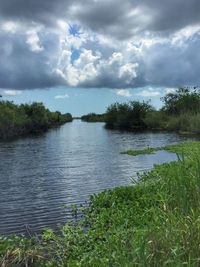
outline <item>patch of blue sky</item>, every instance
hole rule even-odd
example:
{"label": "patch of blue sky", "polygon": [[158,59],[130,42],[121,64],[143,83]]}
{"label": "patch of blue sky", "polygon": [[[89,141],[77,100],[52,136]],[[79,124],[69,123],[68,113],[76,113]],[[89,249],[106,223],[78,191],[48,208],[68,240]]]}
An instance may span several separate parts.
{"label": "patch of blue sky", "polygon": [[[14,96],[3,96],[3,100],[9,100],[13,101],[18,104],[24,103],[39,102],[43,102],[50,110],[55,111],[57,110],[63,113],[70,112],[74,116],[80,116],[92,112],[98,113],[102,113],[106,111],[107,107],[111,104],[117,102],[124,102],[136,100],[143,101],[147,101],[151,98],[151,104],[157,108],[157,109],[161,107],[162,103],[160,99],[163,96],[164,90],[160,89],[160,94],[153,97],[143,96],[139,94],[144,90],[144,88],[138,89],[129,89],[130,97],[125,97],[117,94],[118,91],[113,89],[103,88],[99,89],[95,88],[91,89],[75,88],[58,87],[56,88],[45,89],[29,90],[24,90],[21,94]],[[57,99],[56,96],[64,96]]]}
{"label": "patch of blue sky", "polygon": [[71,63],[72,63],[79,58],[80,54],[80,50],[73,48],[71,50],[72,55],[71,53]]}
{"label": "patch of blue sky", "polygon": [[71,25],[70,23],[69,27],[70,25],[69,29],[69,33],[74,36],[76,36],[76,37],[81,35],[80,28],[77,24],[73,24]]}

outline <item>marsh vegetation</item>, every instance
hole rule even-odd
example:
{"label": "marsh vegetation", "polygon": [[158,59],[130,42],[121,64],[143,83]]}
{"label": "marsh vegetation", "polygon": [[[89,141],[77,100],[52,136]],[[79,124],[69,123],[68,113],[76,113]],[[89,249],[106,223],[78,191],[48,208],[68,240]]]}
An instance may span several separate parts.
{"label": "marsh vegetation", "polygon": [[81,221],[63,226],[59,234],[50,229],[46,229],[41,238],[34,237],[30,239],[23,237],[1,237],[0,242],[0,261],[3,266],[92,266],[117,266],[198,266],[200,261],[199,257],[200,235],[200,222],[199,218],[200,210],[200,142],[187,142],[169,147],[170,151],[177,153],[179,161],[155,166],[152,171],[139,175],[139,180],[131,186],[116,188],[112,190],[107,190],[97,195],[92,195],[90,206],[82,210],[84,217]]}
{"label": "marsh vegetation", "polygon": [[108,107],[105,114],[99,115],[91,113],[82,117],[82,120],[87,121],[93,122],[100,121],[104,121],[107,128],[116,129],[123,129],[132,131],[143,130],[150,130],[173,131],[186,134],[187,133],[191,133],[196,134],[200,133],[200,93],[199,88],[195,88],[191,89],[187,88],[180,88],[165,95],[162,99],[163,103],[163,107],[159,110],[157,110],[152,106],[150,101],[145,102],[133,101],[126,103],[114,103]]}

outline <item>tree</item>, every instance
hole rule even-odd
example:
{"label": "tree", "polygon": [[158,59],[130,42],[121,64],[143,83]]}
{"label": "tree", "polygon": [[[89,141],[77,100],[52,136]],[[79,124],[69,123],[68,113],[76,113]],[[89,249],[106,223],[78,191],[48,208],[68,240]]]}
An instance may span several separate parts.
{"label": "tree", "polygon": [[147,113],[155,109],[147,102],[132,101],[128,103],[115,103],[108,107],[105,118],[107,127],[116,128],[139,129],[146,128],[145,119]]}
{"label": "tree", "polygon": [[170,115],[179,115],[185,113],[187,113],[196,114],[200,112],[200,93],[197,87],[196,87],[192,89],[186,88],[180,88],[175,91],[176,92],[169,93],[161,99],[164,103],[163,111]]}

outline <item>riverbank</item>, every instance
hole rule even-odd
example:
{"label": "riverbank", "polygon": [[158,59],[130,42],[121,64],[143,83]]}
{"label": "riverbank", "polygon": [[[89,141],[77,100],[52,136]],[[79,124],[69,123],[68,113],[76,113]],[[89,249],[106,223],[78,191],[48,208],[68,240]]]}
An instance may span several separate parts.
{"label": "riverbank", "polygon": [[[46,230],[41,239],[35,238],[29,239],[18,237],[0,238],[0,263],[4,266],[55,266],[175,266],[198,266],[199,262],[200,228],[200,197],[199,193],[200,183],[200,142],[188,142],[169,147],[171,151],[179,154],[179,161],[154,167],[152,171],[139,176],[139,180],[135,185],[108,190],[92,197],[90,207],[84,210],[85,215],[82,221],[75,226],[72,224],[66,225],[61,229],[62,234],[58,235],[50,229]],[[76,217],[76,208],[74,212]]]}
{"label": "riverbank", "polygon": [[105,122],[105,114],[100,114],[90,113],[86,115],[84,115],[80,118],[82,121],[89,122]]}
{"label": "riverbank", "polygon": [[91,113],[82,117],[86,121],[94,122],[99,121],[104,121],[106,125],[106,128],[112,129],[125,130],[133,132],[140,131],[161,131],[176,132],[181,134],[188,135],[192,134],[196,135],[200,133],[200,90],[196,88],[180,88],[168,93],[160,99],[164,102],[162,107],[159,111],[152,105],[150,100],[145,102],[134,101],[130,101],[126,103],[115,103],[109,106],[104,114],[99,114]]}
{"label": "riverbank", "polygon": [[70,113],[62,114],[59,112],[52,112],[46,108],[42,103],[38,103],[26,104],[17,105],[12,102],[6,101],[0,101],[0,139],[7,139],[25,135],[29,134],[36,133],[44,132],[49,129],[63,124],[67,122],[72,122],[72,117]]}

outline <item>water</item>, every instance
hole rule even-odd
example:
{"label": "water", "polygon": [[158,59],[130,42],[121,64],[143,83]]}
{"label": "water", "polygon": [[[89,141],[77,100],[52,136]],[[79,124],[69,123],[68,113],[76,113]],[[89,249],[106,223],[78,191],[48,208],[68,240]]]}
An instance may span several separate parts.
{"label": "water", "polygon": [[6,142],[0,142],[0,234],[24,233],[27,225],[34,231],[38,231],[46,227],[55,227],[66,222],[71,216],[70,212],[65,207],[74,203],[79,204],[88,201],[90,194],[99,192],[107,188],[111,188],[122,185],[126,185],[130,183],[130,178],[136,175],[137,172],[150,169],[156,163],[160,163],[176,159],[176,155],[164,151],[158,152],[154,155],[142,155],[135,157],[120,154],[120,152],[129,149],[140,149],[153,146],[161,146],[185,140],[186,139],[175,134],[157,133],[134,133],[106,130],[103,123],[85,123],[77,120],[72,123],[68,123],[57,129],[53,129],[42,135],[23,138],[17,140]]}

